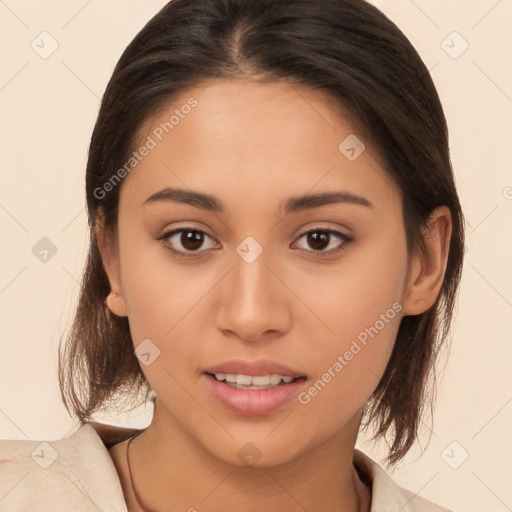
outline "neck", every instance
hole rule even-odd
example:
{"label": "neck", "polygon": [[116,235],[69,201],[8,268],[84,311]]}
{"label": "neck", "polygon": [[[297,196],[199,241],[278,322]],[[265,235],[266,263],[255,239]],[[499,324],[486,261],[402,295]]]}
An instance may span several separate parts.
{"label": "neck", "polygon": [[141,503],[128,504],[130,510],[144,509],[157,511],[242,509],[246,511],[275,510],[299,511],[319,509],[328,512],[361,512],[369,510],[369,491],[360,480],[352,464],[352,456],[360,420],[360,413],[351,419],[345,430],[322,444],[285,462],[275,465],[257,466],[234,465],[216,457],[189,436],[173,419],[163,404],[157,400],[152,421],[149,427],[132,441],[129,455],[132,484]]}

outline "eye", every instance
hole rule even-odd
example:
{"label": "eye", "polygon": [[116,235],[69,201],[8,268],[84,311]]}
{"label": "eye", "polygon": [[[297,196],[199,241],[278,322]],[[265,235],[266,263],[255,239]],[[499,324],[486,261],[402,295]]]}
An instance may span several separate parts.
{"label": "eye", "polygon": [[[193,256],[200,253],[205,249],[219,247],[214,241],[209,248],[205,242],[209,239],[213,240],[208,234],[195,228],[180,228],[167,232],[157,239],[162,240],[166,242],[165,246],[169,251],[178,256]],[[353,239],[338,231],[329,229],[318,228],[304,233],[299,237],[299,240],[304,239],[313,250],[305,249],[319,256],[329,256],[345,250],[347,244],[353,241]]]}
{"label": "eye", "polygon": [[318,229],[311,230],[301,235],[299,239],[304,239],[309,246],[313,248],[313,251],[308,251],[315,253],[319,256],[326,256],[338,253],[346,249],[346,245],[353,241],[353,239],[338,231],[328,229],[316,228]]}
{"label": "eye", "polygon": [[203,231],[193,228],[179,228],[166,233],[157,239],[166,241],[166,248],[170,250],[173,253],[179,256],[193,255],[195,253],[203,252],[198,249],[204,248],[205,240],[211,238],[208,234]]}

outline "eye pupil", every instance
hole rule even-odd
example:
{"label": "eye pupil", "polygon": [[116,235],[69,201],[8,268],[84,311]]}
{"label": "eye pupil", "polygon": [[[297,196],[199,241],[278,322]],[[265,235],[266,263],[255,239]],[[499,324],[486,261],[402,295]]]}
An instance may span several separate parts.
{"label": "eye pupil", "polygon": [[192,251],[201,247],[203,243],[204,234],[198,231],[189,230],[187,231],[183,231],[181,237],[181,242],[184,248]]}
{"label": "eye pupil", "polygon": [[324,231],[317,231],[308,234],[308,244],[313,248],[317,250],[321,250],[328,246],[329,233]]}

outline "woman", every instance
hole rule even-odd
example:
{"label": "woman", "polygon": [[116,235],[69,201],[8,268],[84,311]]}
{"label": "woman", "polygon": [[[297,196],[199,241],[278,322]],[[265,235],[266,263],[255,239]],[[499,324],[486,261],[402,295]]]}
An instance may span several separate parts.
{"label": "woman", "polygon": [[[119,60],[104,96],[90,145],[86,183],[91,242],[74,324],[60,357],[60,380],[65,404],[82,425],[76,432],[57,442],[6,441],[0,449],[0,473],[12,489],[3,501],[8,510],[209,511],[223,510],[440,511],[448,510],[398,486],[375,462],[354,447],[359,430],[373,425],[377,438],[390,438],[389,464],[397,464],[412,446],[424,408],[430,404],[429,386],[439,346],[446,340],[461,273],[463,254],[463,219],[451,169],[445,117],[429,72],[406,37],[379,10],[361,0],[175,0],[166,5],[133,40]],[[139,396],[154,403],[153,420],[145,430],[121,429],[93,422],[94,413]]]}

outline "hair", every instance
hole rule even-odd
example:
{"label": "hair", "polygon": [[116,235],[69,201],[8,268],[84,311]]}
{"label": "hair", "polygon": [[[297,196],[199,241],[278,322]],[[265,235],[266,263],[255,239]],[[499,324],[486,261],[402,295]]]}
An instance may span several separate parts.
{"label": "hair", "polygon": [[86,192],[90,244],[73,323],[65,344],[59,344],[59,380],[65,408],[83,423],[103,408],[114,404],[116,395],[133,398],[142,391],[146,402],[151,391],[135,355],[127,318],[111,314],[103,302],[111,290],[98,248],[95,224],[100,215],[109,237],[116,241],[119,196],[122,183],[107,194],[96,194],[129,159],[144,126],[188,88],[216,78],[282,83],[326,93],[333,107],[345,107],[367,143],[375,147],[384,168],[398,186],[401,195],[408,252],[425,250],[423,234],[430,215],[437,206],[446,205],[452,214],[452,233],[445,276],[434,305],[422,314],[402,317],[392,354],[380,382],[365,406],[363,426],[374,425],[374,439],[392,437],[386,462],[393,465],[403,458],[418,437],[418,428],[426,404],[431,408],[435,391],[435,366],[440,348],[446,344],[461,277],[464,247],[464,221],[451,167],[446,119],[430,73],[405,35],[381,11],[364,0],[173,0],[157,13],[136,36],[119,59],[104,94],[90,143],[86,175]]}

